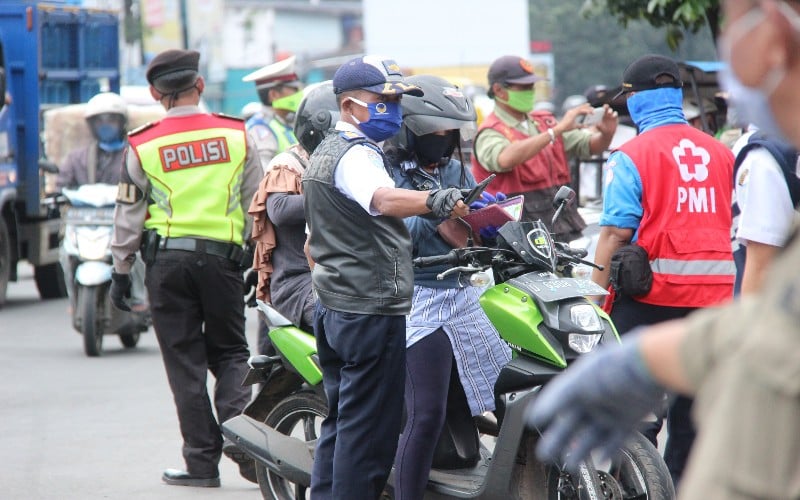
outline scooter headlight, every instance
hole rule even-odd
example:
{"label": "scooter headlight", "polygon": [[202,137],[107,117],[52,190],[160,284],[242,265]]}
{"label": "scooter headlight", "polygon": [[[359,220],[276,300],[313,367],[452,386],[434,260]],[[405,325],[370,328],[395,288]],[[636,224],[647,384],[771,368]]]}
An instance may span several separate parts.
{"label": "scooter headlight", "polygon": [[570,333],[568,336],[568,346],[576,352],[583,354],[591,351],[599,342],[603,333],[603,329],[600,318],[593,306],[589,304],[575,304],[570,309],[570,317],[571,321],[575,327],[589,333]]}
{"label": "scooter headlight", "polygon": [[586,334],[570,333],[568,336],[568,344],[571,349],[578,353],[583,354],[590,352],[599,342],[603,334]]}
{"label": "scooter headlight", "polygon": [[102,260],[106,257],[110,244],[111,234],[107,228],[87,228],[79,228],[76,232],[76,241],[79,255],[82,260]]}
{"label": "scooter headlight", "polygon": [[572,306],[570,309],[570,318],[573,324],[584,331],[593,332],[602,331],[602,327],[600,318],[595,309],[591,304],[578,304]]}

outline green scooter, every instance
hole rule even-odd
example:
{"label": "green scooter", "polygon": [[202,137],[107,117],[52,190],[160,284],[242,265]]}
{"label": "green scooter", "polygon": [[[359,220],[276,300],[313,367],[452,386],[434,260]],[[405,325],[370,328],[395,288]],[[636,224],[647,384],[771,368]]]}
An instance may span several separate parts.
{"label": "green scooter", "polygon": [[[661,455],[644,436],[637,434],[610,460],[603,462],[585,461],[576,474],[536,460],[534,451],[539,435],[525,428],[522,414],[541,387],[581,355],[606,342],[620,342],[616,330],[606,314],[585,297],[608,293],[590,280],[571,277],[576,266],[593,264],[582,259],[586,252],[554,242],[546,226],[540,222],[508,222],[499,229],[497,247],[467,247],[455,249],[445,255],[414,259],[415,266],[450,265],[440,276],[458,272],[467,277],[473,286],[488,286],[479,303],[515,355],[502,370],[494,388],[497,409],[492,418],[473,419],[467,410],[449,407],[427,486],[425,499],[479,498],[484,499],[638,499],[667,500],[675,498],[674,488]],[[265,499],[308,498],[314,446],[327,410],[314,337],[293,325],[270,306],[262,302],[257,305],[266,317],[277,356],[253,356],[245,384],[261,384],[260,392],[242,415],[222,423],[223,434],[256,461],[259,486]],[[575,196],[573,191],[566,187],[555,196],[556,214]],[[383,495],[392,499],[392,475]],[[460,383],[451,383],[451,391],[459,390]]]}

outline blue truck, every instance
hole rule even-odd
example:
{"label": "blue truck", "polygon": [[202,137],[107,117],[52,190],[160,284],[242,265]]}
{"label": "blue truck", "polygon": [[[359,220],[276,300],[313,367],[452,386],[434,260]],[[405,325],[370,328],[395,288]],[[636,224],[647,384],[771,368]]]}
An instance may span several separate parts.
{"label": "blue truck", "polygon": [[44,299],[66,296],[66,291],[58,259],[61,219],[58,210],[44,202],[46,196],[45,172],[54,170],[43,154],[43,112],[56,106],[84,102],[100,91],[119,91],[120,78],[119,61],[119,17],[116,11],[85,8],[72,5],[65,1],[44,2],[4,0],[0,3],[0,307],[5,303],[9,281],[17,281],[17,263],[24,260],[33,265],[35,281],[40,295]]}

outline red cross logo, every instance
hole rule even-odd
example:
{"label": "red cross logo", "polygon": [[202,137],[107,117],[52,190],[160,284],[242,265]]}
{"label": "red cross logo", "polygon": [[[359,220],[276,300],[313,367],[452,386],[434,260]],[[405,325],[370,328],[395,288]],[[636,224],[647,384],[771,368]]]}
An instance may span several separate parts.
{"label": "red cross logo", "polygon": [[710,161],[710,154],[706,149],[697,146],[689,139],[684,138],[672,150],[673,157],[678,165],[680,174],[683,181],[688,182],[695,180],[699,182],[705,181],[708,176],[708,165]]}

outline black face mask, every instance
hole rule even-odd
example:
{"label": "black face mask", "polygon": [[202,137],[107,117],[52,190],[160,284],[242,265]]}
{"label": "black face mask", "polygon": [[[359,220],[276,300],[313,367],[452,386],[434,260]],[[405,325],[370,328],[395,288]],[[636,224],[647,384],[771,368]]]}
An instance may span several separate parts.
{"label": "black face mask", "polygon": [[438,166],[442,166],[448,163],[455,148],[455,141],[456,135],[455,131],[450,131],[445,135],[429,134],[421,136],[415,136],[414,141],[414,152],[420,166],[427,166],[435,164]]}

